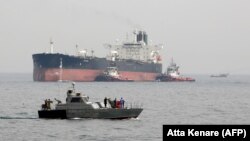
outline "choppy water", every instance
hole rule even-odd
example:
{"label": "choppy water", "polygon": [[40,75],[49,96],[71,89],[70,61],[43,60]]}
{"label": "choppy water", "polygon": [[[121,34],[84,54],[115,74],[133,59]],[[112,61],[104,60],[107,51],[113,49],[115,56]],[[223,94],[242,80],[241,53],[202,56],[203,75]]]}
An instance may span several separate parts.
{"label": "choppy water", "polygon": [[102,101],[105,96],[113,98],[118,98],[123,97],[127,103],[143,103],[144,110],[141,114],[138,119],[120,120],[81,119],[63,120],[54,120],[38,119],[37,111],[44,99],[48,98],[52,99],[57,98],[65,101],[65,92],[69,87],[70,83],[33,82],[31,74],[0,74],[0,140],[94,140],[120,140],[125,141],[158,140],[162,140],[162,124],[250,124],[250,76],[230,76],[227,78],[210,78],[209,76],[201,75],[193,76],[197,81],[193,83],[183,82],[170,82],[166,83],[160,82],[97,82],[88,82],[76,83],[76,89],[90,96],[90,101]]}

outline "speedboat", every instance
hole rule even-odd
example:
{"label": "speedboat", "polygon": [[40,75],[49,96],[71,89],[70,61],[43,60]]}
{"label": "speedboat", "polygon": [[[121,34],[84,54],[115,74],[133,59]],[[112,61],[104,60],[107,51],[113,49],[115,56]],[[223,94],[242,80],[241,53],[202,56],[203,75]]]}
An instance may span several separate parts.
{"label": "speedboat", "polygon": [[75,92],[74,83],[72,83],[72,88],[70,88],[67,92],[67,94],[66,103],[62,103],[60,100],[54,99],[57,101],[57,105],[56,103],[53,109],[51,105],[54,102],[50,100],[46,100],[44,105],[43,103],[42,105],[42,109],[38,111],[39,118],[53,118],[51,119],[57,118],[62,119],[81,118],[86,118],[107,119],[122,119],[133,118],[137,118],[143,110],[142,108],[137,105],[138,106],[125,107],[124,105],[122,106],[117,106],[118,100],[115,104],[112,100],[108,99],[107,100],[106,107],[104,103],[105,102],[90,102],[88,96],[81,93]]}

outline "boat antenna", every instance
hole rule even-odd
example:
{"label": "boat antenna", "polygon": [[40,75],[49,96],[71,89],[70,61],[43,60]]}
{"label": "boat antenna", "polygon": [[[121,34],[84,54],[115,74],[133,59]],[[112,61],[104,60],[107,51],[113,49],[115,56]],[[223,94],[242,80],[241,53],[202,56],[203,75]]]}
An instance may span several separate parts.
{"label": "boat antenna", "polygon": [[52,55],[54,48],[53,41],[54,40],[50,39],[50,52]]}
{"label": "boat antenna", "polygon": [[75,82],[72,82],[72,87],[74,93],[75,91]]}
{"label": "boat antenna", "polygon": [[94,57],[94,50],[91,50],[92,58]]}
{"label": "boat antenna", "polygon": [[62,58],[60,58],[60,67],[59,65],[60,71],[60,80],[58,81],[62,81],[62,66],[63,68]]}
{"label": "boat antenna", "polygon": [[171,59],[171,65],[173,65],[174,64],[173,57]]}
{"label": "boat antenna", "polygon": [[75,47],[76,47],[76,55],[79,55],[78,52],[79,54],[78,45],[77,43]]}

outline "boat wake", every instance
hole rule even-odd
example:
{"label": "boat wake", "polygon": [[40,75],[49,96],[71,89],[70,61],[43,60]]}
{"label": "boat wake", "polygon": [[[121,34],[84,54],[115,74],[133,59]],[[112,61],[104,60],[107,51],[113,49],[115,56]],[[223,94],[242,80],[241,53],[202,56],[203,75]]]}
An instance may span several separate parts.
{"label": "boat wake", "polygon": [[38,119],[38,117],[18,117],[6,116],[2,116],[1,115],[0,120],[3,119]]}
{"label": "boat wake", "polygon": [[138,117],[136,118],[131,118],[128,120],[140,120],[140,118]]}
{"label": "boat wake", "polygon": [[76,117],[77,118],[70,118],[70,120],[82,120],[84,118],[80,118]]}

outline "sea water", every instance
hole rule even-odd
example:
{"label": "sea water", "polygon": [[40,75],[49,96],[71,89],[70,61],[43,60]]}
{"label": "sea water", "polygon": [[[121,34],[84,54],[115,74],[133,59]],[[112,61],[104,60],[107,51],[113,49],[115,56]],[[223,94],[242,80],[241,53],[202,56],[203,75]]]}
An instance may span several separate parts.
{"label": "sea water", "polygon": [[32,78],[32,74],[0,74],[0,140],[30,140],[35,141],[46,140],[50,141],[59,140],[90,140],[97,141],[101,140],[105,141],[109,140],[136,141],[148,140],[151,141],[162,140],[162,126],[165,124],[250,124],[250,76],[245,75],[239,76],[230,75],[228,78],[210,78],[209,75],[192,75],[197,80],[194,82],[76,82],[76,89],[90,97],[90,102],[103,101],[104,97],[120,99],[122,96],[125,101],[126,106],[137,105],[142,106],[144,109],[141,114],[137,119],[114,120],[100,119],[72,119],[68,120],[54,119],[39,119],[37,113],[45,99],[52,99],[57,98],[64,102],[66,97],[66,90],[71,86],[71,82],[33,82]]}

